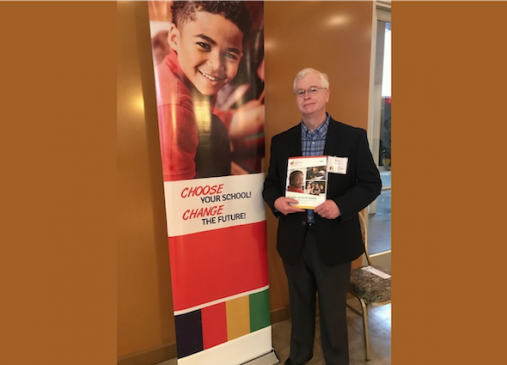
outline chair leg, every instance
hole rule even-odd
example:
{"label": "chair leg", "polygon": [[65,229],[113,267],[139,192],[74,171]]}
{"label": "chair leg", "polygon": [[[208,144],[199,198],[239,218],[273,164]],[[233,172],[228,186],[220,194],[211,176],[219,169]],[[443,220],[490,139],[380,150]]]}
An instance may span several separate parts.
{"label": "chair leg", "polygon": [[369,337],[368,318],[367,305],[365,301],[363,299],[359,298],[358,297],[359,303],[360,301],[362,311],[363,327],[365,346],[365,359],[366,361],[370,361],[370,348]]}

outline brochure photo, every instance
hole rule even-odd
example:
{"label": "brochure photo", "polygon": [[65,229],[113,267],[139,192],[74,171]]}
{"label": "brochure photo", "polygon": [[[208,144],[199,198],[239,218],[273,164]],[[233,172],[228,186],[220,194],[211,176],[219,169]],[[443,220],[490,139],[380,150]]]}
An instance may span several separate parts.
{"label": "brochure photo", "polygon": [[327,156],[314,156],[310,157],[297,157],[289,158],[288,165],[286,188],[286,196],[298,200],[298,204],[292,204],[296,207],[304,209],[312,209],[324,202],[326,198],[327,170]]}

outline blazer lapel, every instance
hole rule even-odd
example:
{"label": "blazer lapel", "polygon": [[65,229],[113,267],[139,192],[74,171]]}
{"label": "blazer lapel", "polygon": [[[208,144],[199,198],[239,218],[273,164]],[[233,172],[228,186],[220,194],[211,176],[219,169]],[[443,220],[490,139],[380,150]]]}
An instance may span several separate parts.
{"label": "blazer lapel", "polygon": [[301,134],[301,124],[296,125],[291,131],[290,138],[288,145],[287,147],[286,145],[288,156],[291,157],[302,156]]}
{"label": "blazer lapel", "polygon": [[340,131],[340,124],[331,118],[330,119],[329,127],[328,129],[324,151],[324,155],[333,156],[337,156],[339,148],[342,143],[341,139],[343,138],[343,134]]}

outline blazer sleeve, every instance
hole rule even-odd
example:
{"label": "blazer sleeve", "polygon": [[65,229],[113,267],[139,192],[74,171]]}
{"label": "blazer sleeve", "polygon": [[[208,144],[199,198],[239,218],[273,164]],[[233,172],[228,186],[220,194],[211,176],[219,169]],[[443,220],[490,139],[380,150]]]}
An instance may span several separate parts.
{"label": "blazer sleeve", "polygon": [[355,185],[346,191],[343,195],[339,196],[333,200],[337,205],[341,212],[342,220],[346,220],[356,216],[358,212],[367,207],[370,203],[374,201],[381,191],[382,184],[379,172],[369,148],[366,131],[361,129],[357,143],[356,158],[356,162],[355,166],[349,167],[355,169],[356,179]]}

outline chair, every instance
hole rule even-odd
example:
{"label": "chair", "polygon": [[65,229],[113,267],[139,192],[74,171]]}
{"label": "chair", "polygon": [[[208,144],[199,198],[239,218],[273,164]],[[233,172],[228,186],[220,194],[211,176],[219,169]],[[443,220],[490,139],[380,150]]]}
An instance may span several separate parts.
{"label": "chair", "polygon": [[[360,312],[348,304],[347,305],[350,310],[362,317],[363,321],[365,348],[365,357],[366,361],[370,361],[370,348],[368,326],[368,306],[371,305],[379,306],[391,303],[391,277],[385,279],[371,272],[362,269],[368,266],[363,266],[358,268],[352,269],[349,289],[349,293],[360,301],[361,308]],[[367,243],[367,230],[363,216],[359,214],[360,223],[363,240],[365,247],[365,256],[369,266],[372,266],[368,252]],[[372,267],[390,275],[390,270],[376,266]]]}

